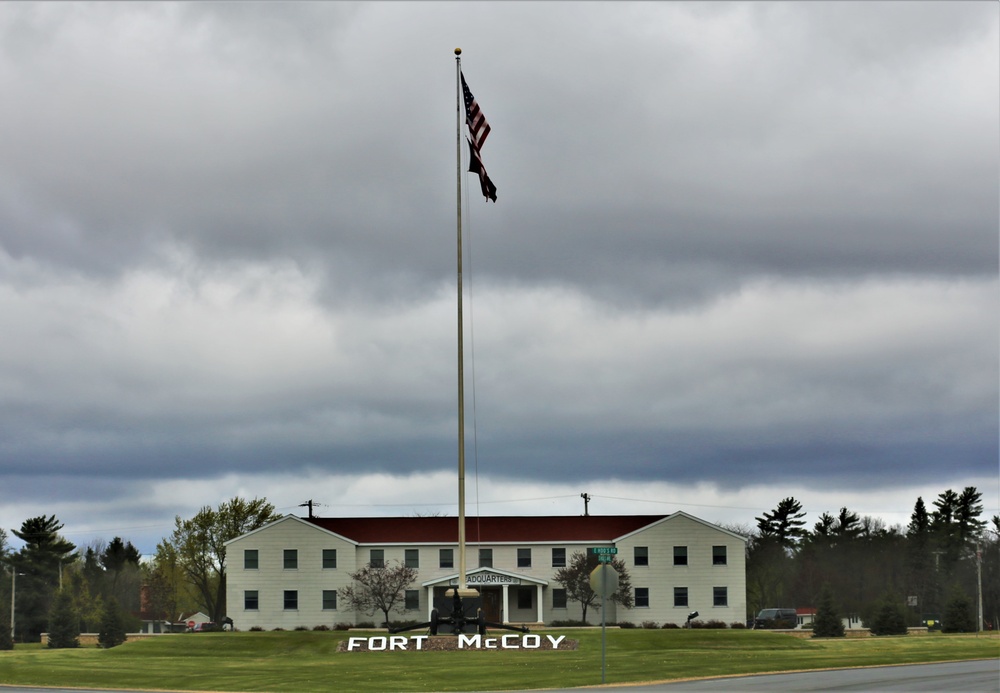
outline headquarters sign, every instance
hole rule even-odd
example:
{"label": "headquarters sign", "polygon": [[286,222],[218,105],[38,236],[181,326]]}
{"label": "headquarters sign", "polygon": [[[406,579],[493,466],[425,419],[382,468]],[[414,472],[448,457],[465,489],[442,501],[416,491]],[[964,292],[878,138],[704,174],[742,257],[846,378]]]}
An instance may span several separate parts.
{"label": "headquarters sign", "polygon": [[[479,572],[467,575],[467,585],[471,586],[476,585],[488,586],[501,585],[520,585],[521,581],[518,577],[502,574],[490,572]],[[458,586],[458,578],[454,578],[450,581],[450,585],[454,586]]]}

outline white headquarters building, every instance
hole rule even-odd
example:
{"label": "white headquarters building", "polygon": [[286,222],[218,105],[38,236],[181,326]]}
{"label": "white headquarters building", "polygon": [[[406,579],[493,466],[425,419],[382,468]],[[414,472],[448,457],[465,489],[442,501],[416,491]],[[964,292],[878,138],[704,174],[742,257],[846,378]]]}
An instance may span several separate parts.
{"label": "white headquarters building", "polygon": [[[627,621],[683,624],[692,611],[698,611],[700,621],[746,622],[746,538],[681,511],[668,515],[467,517],[466,521],[467,583],[481,592],[487,621],[529,625],[581,619],[581,605],[568,599],[565,588],[553,579],[556,572],[569,563],[574,553],[594,547],[614,547],[630,574],[635,605],[630,610],[609,602],[606,617],[609,622]],[[364,518],[303,518],[288,516],[227,542],[227,612],[239,630],[351,625],[361,622],[381,623],[382,614],[357,613],[337,597],[351,582],[350,574],[368,563],[405,564],[418,570],[418,577],[405,592],[405,601],[390,620],[427,621],[437,599],[458,582],[458,519],[450,517]],[[588,622],[600,623],[600,610],[589,609]]]}

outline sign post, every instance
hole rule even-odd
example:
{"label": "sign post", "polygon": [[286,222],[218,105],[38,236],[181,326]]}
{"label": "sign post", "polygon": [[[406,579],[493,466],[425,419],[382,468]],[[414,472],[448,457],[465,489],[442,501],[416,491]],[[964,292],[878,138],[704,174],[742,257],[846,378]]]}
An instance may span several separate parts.
{"label": "sign post", "polygon": [[592,555],[597,555],[600,565],[590,573],[590,583],[593,590],[601,595],[602,658],[601,656],[602,684],[606,683],[606,605],[608,593],[612,594],[618,589],[619,577],[613,566],[609,566],[617,552],[617,547],[591,547],[588,552]]}

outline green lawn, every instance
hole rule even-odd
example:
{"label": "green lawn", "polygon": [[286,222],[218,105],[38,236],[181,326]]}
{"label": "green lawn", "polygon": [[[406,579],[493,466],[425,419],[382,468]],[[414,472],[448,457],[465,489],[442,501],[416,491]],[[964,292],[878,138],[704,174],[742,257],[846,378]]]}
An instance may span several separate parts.
{"label": "green lawn", "polygon": [[[125,644],[107,651],[92,647],[69,650],[51,650],[37,646],[18,646],[14,651],[0,652],[0,684],[227,691],[440,691],[499,690],[593,685],[601,682],[601,630],[545,631],[562,634],[581,642],[577,651],[337,652],[337,645],[349,635],[342,632],[248,632],[169,635]],[[1000,639],[994,636],[940,635],[824,640],[805,640],[770,632],[731,630],[635,630],[608,630],[607,683],[617,683],[833,667],[910,663],[1000,657]]]}

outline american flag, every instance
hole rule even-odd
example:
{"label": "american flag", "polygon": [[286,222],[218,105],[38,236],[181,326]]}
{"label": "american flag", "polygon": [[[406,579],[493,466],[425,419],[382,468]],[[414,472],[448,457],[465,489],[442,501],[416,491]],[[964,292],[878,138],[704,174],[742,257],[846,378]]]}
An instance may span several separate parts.
{"label": "american flag", "polygon": [[483,195],[494,202],[496,201],[496,188],[490,179],[483,164],[481,156],[481,149],[489,134],[491,129],[477,102],[468,87],[463,74],[461,74],[461,81],[466,111],[467,125],[469,129],[470,163],[469,171],[479,175]]}

